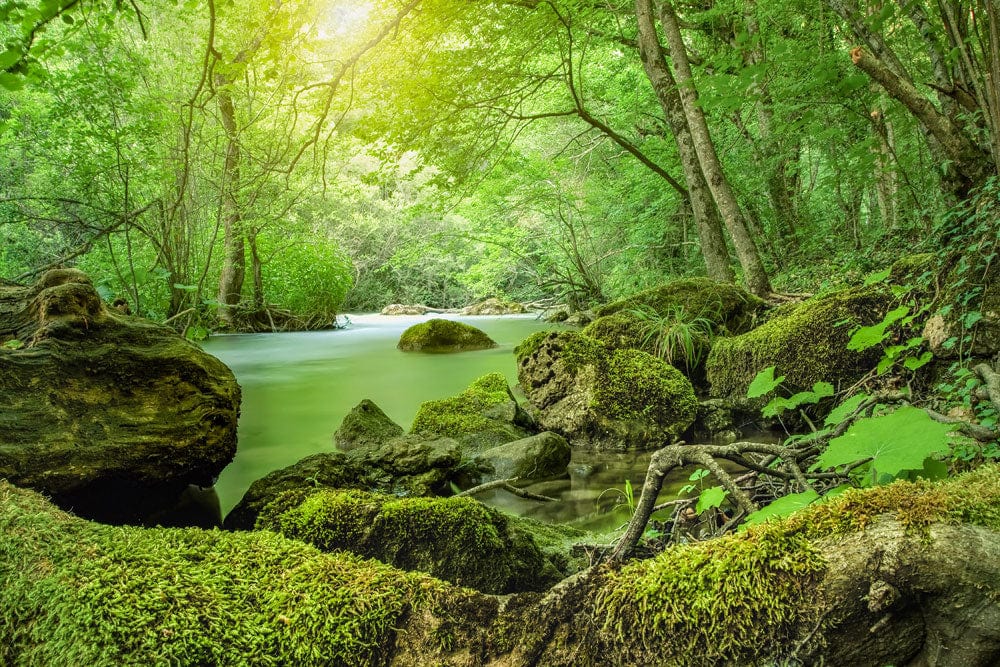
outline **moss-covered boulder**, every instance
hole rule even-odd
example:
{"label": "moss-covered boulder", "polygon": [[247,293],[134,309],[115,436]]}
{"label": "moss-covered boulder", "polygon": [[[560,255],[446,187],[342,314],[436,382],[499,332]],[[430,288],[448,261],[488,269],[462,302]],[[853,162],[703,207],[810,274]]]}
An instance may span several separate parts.
{"label": "moss-covered boulder", "polygon": [[33,287],[0,287],[0,476],[18,485],[38,489],[78,514],[109,522],[143,522],[170,507],[190,484],[207,487],[235,455],[240,392],[232,372],[221,362],[166,327],[106,309],[88,276],[75,269],[49,270]]}
{"label": "moss-covered boulder", "polygon": [[543,332],[529,337],[516,348],[519,381],[529,400],[539,412],[539,424],[566,437],[575,446],[618,451],[656,448],[679,436],[694,420],[697,404],[691,382],[676,369],[662,360],[639,350],[627,349],[611,351],[595,339],[575,332]]}
{"label": "moss-covered boulder", "polygon": [[486,482],[495,480],[515,478],[522,480],[538,480],[566,475],[566,468],[570,461],[571,449],[565,438],[549,430],[535,435],[485,450],[475,457],[475,463],[483,470],[482,481]]}
{"label": "moss-covered boulder", "polygon": [[375,403],[368,399],[364,399],[347,414],[334,434],[334,443],[342,452],[365,447],[378,447],[393,439],[403,435],[404,429],[389,418]]}
{"label": "moss-covered boulder", "polygon": [[690,278],[670,282],[602,306],[595,311],[599,318],[623,311],[638,309],[649,310],[661,316],[680,308],[691,318],[704,318],[711,321],[717,331],[724,329],[731,334],[739,334],[751,329],[768,308],[768,303],[733,284],[717,282],[706,278]]}
{"label": "moss-covered boulder", "polygon": [[494,297],[461,309],[460,314],[464,315],[475,316],[489,315],[493,316],[515,314],[523,314],[528,312],[527,308],[522,304],[517,302],[504,300]]}
{"label": "moss-covered boulder", "polygon": [[465,323],[446,319],[435,318],[412,326],[403,332],[396,347],[403,351],[415,351],[437,353],[445,353],[488,349],[496,347],[497,343],[481,330]]}
{"label": "moss-covered boulder", "polygon": [[563,576],[544,556],[527,533],[520,529],[505,515],[470,498],[399,498],[356,491],[321,490],[310,494],[288,507],[286,498],[280,498],[259,517],[256,527],[276,531],[288,537],[303,540],[325,551],[343,550],[373,558],[401,569],[422,571],[441,579],[489,593],[507,593],[546,589]]}
{"label": "moss-covered boulder", "polygon": [[478,471],[463,462],[459,444],[450,438],[429,438],[407,434],[376,448],[355,449],[347,453],[335,452],[314,454],[290,466],[270,473],[252,484],[239,502],[225,518],[224,525],[227,529],[251,530],[261,510],[281,494],[291,491],[316,488],[353,489],[382,492],[398,496],[423,496],[450,492],[451,482],[464,486],[479,480]]}
{"label": "moss-covered boulder", "polygon": [[452,438],[460,442],[466,455],[471,455],[490,448],[527,437],[533,424],[531,417],[520,407],[512,393],[505,377],[499,373],[491,373],[479,378],[460,394],[449,398],[427,401],[421,404],[411,426],[411,434],[435,435]]}
{"label": "moss-covered boulder", "polygon": [[776,376],[785,375],[784,388],[791,392],[811,389],[816,382],[823,381],[843,386],[856,381],[875,366],[883,353],[878,346],[862,352],[848,350],[847,344],[854,329],[859,326],[869,326],[881,321],[893,303],[891,293],[887,287],[874,285],[869,287],[853,288],[820,296],[784,309],[759,327],[743,335],[717,339],[706,363],[707,374],[713,396],[739,402],[745,400],[750,383],[761,370],[774,366]]}

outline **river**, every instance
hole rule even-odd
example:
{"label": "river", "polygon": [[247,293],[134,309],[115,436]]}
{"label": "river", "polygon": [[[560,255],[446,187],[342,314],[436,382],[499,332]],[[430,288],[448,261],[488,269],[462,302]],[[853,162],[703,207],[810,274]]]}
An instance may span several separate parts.
{"label": "river", "polygon": [[[407,430],[421,402],[461,393],[474,379],[491,372],[503,372],[513,387],[517,382],[513,347],[534,331],[557,328],[531,315],[492,317],[447,317],[473,324],[491,336],[500,346],[490,350],[448,354],[405,353],[395,349],[399,336],[408,327],[431,316],[349,315],[348,327],[335,331],[214,336],[202,346],[232,368],[243,390],[236,459],[222,472],[216,486],[224,514],[236,504],[252,481],[317,452],[333,450],[332,436],[346,414],[365,397],[375,402],[395,421]],[[650,454],[593,454],[574,450],[569,479],[534,485],[531,489],[561,499],[557,504],[518,499],[500,490],[481,499],[514,512],[551,522],[568,522],[601,531],[628,520],[625,480],[629,479],[637,499]]]}

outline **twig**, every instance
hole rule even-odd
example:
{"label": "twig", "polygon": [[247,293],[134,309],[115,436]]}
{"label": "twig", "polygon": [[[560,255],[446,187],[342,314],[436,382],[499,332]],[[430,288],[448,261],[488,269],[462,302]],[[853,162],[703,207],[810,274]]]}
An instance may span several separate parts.
{"label": "twig", "polygon": [[518,488],[512,484],[520,478],[514,477],[506,479],[497,480],[479,485],[456,494],[454,497],[472,496],[485,491],[497,489],[502,489],[511,493],[516,496],[528,499],[549,502],[555,501],[558,499],[530,492],[524,489]]}
{"label": "twig", "polygon": [[924,410],[932,420],[937,422],[956,426],[958,430],[975,439],[981,442],[991,442],[997,439],[998,435],[992,429],[976,424],[971,423],[955,417],[950,417],[936,412],[928,408],[924,408]]}

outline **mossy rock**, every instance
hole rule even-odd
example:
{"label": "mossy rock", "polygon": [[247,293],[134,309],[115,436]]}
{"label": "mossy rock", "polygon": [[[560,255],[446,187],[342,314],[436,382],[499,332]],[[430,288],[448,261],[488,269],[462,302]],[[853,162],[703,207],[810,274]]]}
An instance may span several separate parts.
{"label": "mossy rock", "polygon": [[639,318],[628,311],[621,311],[608,315],[599,317],[584,328],[581,333],[597,340],[612,349],[640,349],[652,353],[654,351],[643,325]]}
{"label": "mossy rock", "polygon": [[405,435],[389,441],[380,447],[356,449],[348,453],[334,452],[314,454],[290,466],[270,473],[252,484],[238,503],[225,518],[224,525],[229,530],[251,530],[261,510],[279,496],[289,492],[303,492],[318,488],[353,489],[382,492],[400,496],[424,496],[448,492],[451,484],[467,485],[478,481],[477,471],[464,464],[459,443],[452,439]]}
{"label": "mossy rock", "polygon": [[234,456],[241,390],[229,368],[170,328],[107,309],[87,274],[74,269],[49,270],[32,287],[0,287],[0,343],[16,340],[19,344],[0,348],[0,476],[20,486],[37,489],[78,514],[110,523],[143,523],[169,508],[190,484],[208,487]]}
{"label": "mossy rock", "polygon": [[265,508],[257,523],[257,529],[274,530],[286,536],[313,544],[324,551],[344,550],[381,561],[404,570],[425,572],[444,580],[485,592],[504,594],[515,592],[545,590],[563,576],[545,557],[527,533],[520,529],[505,515],[471,498],[399,498],[356,491],[319,490],[289,508],[280,497],[273,508]]}
{"label": "mossy rock", "polygon": [[739,334],[750,330],[768,308],[768,303],[733,284],[717,282],[706,278],[690,278],[670,282],[644,291],[600,307],[595,311],[598,318],[624,311],[646,308],[662,316],[674,308],[682,307],[688,316],[704,318],[712,322],[716,330],[724,329],[730,334]]}
{"label": "mossy rock", "polygon": [[[115,527],[88,522],[58,510],[40,495],[0,483],[0,665],[86,665],[97,667],[128,665],[372,665],[389,663],[396,633],[411,615],[437,616],[444,608],[475,612],[463,605],[469,594],[420,573],[410,573],[344,552],[327,555],[314,547],[268,531],[234,533],[216,530]],[[495,612],[496,605],[482,595],[484,610]],[[432,636],[423,638],[432,646],[437,645]]]}
{"label": "mossy rock", "polygon": [[[883,353],[877,346],[862,352],[847,350],[847,344],[853,330],[859,326],[869,326],[882,320],[892,303],[892,296],[888,288],[880,284],[835,292],[805,301],[748,333],[739,336],[716,339],[705,366],[712,395],[739,403],[745,401],[748,388],[757,373],[771,366],[775,366],[775,376],[786,376],[782,386],[790,392],[810,390],[816,382],[823,381],[845,386],[856,381],[875,366]],[[763,404],[768,397],[763,397],[756,402]]]}
{"label": "mossy rock", "polygon": [[467,456],[486,449],[527,437],[530,433],[528,429],[533,425],[531,418],[521,409],[512,393],[505,377],[499,373],[491,373],[476,379],[464,392],[452,397],[422,402],[409,431],[414,434],[437,435],[455,439],[461,443]]}
{"label": "mossy rock", "polygon": [[334,442],[340,451],[348,451],[354,449],[366,447],[377,447],[394,438],[403,435],[404,429],[389,418],[375,403],[368,399],[364,399],[348,413],[342,421],[340,426],[334,435]]}
{"label": "mossy rock", "polygon": [[400,350],[439,353],[445,353],[488,349],[496,347],[497,343],[481,330],[470,325],[452,320],[436,318],[412,326],[404,331],[397,345]]}
{"label": "mossy rock", "polygon": [[547,431],[486,450],[475,456],[475,462],[488,471],[481,480],[485,482],[502,479],[517,478],[521,480],[539,480],[565,476],[567,466],[570,461],[571,449],[564,437],[552,432]]}
{"label": "mossy rock", "polygon": [[610,350],[595,339],[575,332],[552,332],[530,336],[516,348],[519,380],[530,402],[539,412],[539,422],[542,427],[564,435],[575,446],[618,451],[656,448],[680,435],[694,421],[697,405],[692,384],[680,371],[658,358],[639,350],[628,349]]}

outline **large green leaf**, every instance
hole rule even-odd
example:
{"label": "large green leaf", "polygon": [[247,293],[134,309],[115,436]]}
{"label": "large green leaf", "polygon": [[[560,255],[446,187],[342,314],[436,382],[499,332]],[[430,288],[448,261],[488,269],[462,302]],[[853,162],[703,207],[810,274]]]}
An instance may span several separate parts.
{"label": "large green leaf", "polygon": [[836,426],[853,413],[869,396],[863,392],[850,397],[844,401],[832,411],[826,418],[824,424],[828,426]]}
{"label": "large green leaf", "polygon": [[879,344],[886,338],[887,334],[886,329],[897,321],[906,316],[909,311],[909,307],[905,306],[901,306],[886,314],[882,321],[877,324],[870,326],[861,327],[853,333],[847,345],[848,350],[862,351]]}
{"label": "large green leaf", "polygon": [[770,366],[757,373],[750,385],[747,392],[747,398],[756,398],[764,395],[774,390],[785,378],[785,376],[774,377],[775,366]]}
{"label": "large green leaf", "polygon": [[700,493],[695,512],[700,513],[711,508],[719,507],[729,493],[721,486],[716,486],[705,489]]}
{"label": "large green leaf", "polygon": [[872,464],[879,475],[888,475],[895,477],[903,470],[918,470],[924,467],[924,460],[934,454],[949,451],[948,433],[954,430],[953,426],[935,422],[922,410],[907,405],[889,414],[860,420],[850,427],[845,434],[832,440],[813,468],[818,469],[833,468],[869,458],[874,459]]}

